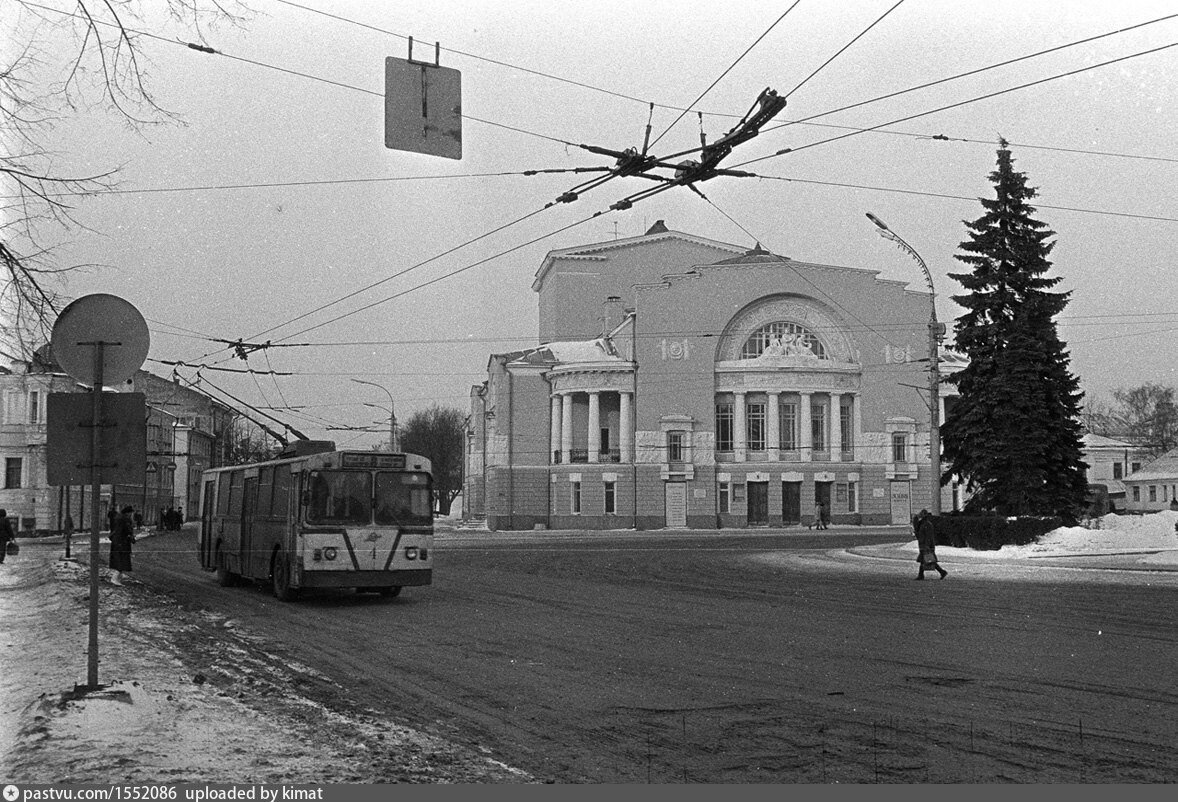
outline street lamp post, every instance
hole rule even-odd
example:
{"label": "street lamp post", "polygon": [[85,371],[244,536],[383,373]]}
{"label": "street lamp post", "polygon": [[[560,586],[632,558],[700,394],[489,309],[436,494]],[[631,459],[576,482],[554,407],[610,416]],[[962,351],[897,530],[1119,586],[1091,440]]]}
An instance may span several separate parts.
{"label": "street lamp post", "polygon": [[938,322],[936,308],[936,295],[930,270],[919,254],[904,240],[876,216],[868,212],[866,216],[878,229],[881,236],[891,241],[916,260],[922,270],[930,292],[929,344],[930,440],[930,450],[932,481],[931,513],[937,517],[941,512],[941,481],[939,341],[944,333],[944,325]]}
{"label": "street lamp post", "polygon": [[[379,388],[388,395],[390,404],[388,411],[390,424],[390,451],[394,452],[399,451],[399,447],[397,435],[397,424],[396,420],[394,400],[391,392],[384,387],[378,384],[364,380],[354,379],[350,380],[354,382]],[[371,404],[365,404],[369,406],[376,406]]]}

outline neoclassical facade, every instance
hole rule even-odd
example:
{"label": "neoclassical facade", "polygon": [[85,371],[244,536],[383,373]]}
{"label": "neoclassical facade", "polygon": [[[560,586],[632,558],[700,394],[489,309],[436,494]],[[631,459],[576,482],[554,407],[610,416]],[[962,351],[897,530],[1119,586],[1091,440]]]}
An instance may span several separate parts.
{"label": "neoclassical facade", "polygon": [[[491,529],[643,528],[783,526],[811,524],[820,502],[833,523],[902,523],[931,500],[927,387],[929,298],[900,282],[880,280],[875,271],[798,262],[757,248],[750,250],[669,230],[659,222],[643,236],[551,252],[536,275],[542,347],[491,356],[486,382],[472,388],[465,493],[467,514],[484,517]],[[954,494],[946,489],[942,505],[951,508]]]}

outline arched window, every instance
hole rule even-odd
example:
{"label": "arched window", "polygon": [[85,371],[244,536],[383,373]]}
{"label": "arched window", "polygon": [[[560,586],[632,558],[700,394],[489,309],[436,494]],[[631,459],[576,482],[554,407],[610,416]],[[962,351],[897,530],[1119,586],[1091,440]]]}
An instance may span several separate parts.
{"label": "arched window", "polygon": [[[783,321],[777,321],[764,326],[752,334],[746,342],[741,353],[741,359],[753,359],[762,355],[767,347],[771,345],[779,346],[785,349],[801,347],[800,353],[805,353],[805,348],[819,358],[826,359],[825,350],[820,340],[809,330],[795,323]],[[799,353],[795,350],[790,353]]]}

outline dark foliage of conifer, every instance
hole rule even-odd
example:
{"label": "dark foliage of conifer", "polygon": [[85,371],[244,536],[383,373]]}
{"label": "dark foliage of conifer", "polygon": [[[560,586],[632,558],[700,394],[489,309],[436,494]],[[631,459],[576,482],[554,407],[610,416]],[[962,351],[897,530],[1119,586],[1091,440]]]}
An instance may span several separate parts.
{"label": "dark foliage of conifer", "polygon": [[1033,217],[1035,208],[1027,204],[1038,192],[1026,184],[1026,174],[1013,170],[1013,159],[1004,139],[999,142],[997,168],[990,176],[996,192],[994,199],[980,199],[986,213],[973,222],[965,222],[970,236],[956,257],[973,271],[952,275],[968,293],[953,297],[966,311],[955,323],[955,347],[969,358],[968,366],[947,380],[957,385],[961,396],[941,430],[946,478],[954,474],[964,478],[973,495],[966,505],[969,511],[993,510],[1005,515],[1058,515],[1069,519],[1081,513],[1087,486],[1082,451],[1079,380],[1070,372],[1070,355],[1058,336],[1054,318],[1066,307],[1070,294],[1049,292],[1061,279],[1048,276],[1054,233]]}

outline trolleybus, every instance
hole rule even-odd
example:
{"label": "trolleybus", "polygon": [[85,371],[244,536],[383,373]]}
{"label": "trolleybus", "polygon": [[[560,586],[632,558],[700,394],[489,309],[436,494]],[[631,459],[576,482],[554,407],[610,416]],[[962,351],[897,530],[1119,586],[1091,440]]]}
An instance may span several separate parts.
{"label": "trolleybus", "polygon": [[275,596],[284,602],[294,599],[302,588],[353,588],[395,597],[404,586],[430,585],[432,578],[433,518],[431,467],[429,459],[414,454],[337,450],[331,441],[298,441],[271,461],[206,470],[202,477],[199,549],[201,567],[216,574],[219,584],[230,587],[243,578],[269,583]]}

